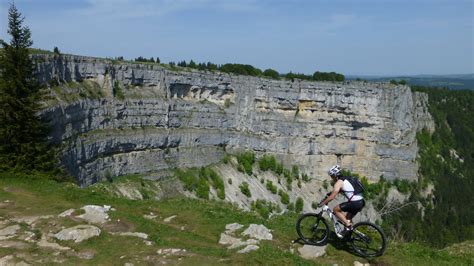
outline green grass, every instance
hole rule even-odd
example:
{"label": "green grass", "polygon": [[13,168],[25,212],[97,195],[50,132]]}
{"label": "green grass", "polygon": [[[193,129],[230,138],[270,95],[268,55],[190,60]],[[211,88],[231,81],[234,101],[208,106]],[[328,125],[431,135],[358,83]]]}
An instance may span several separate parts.
{"label": "green grass", "polygon": [[[10,199],[13,203],[0,208],[0,217],[14,217],[36,215],[56,215],[69,208],[78,209],[87,204],[110,205],[117,210],[109,213],[113,223],[121,222],[129,225],[132,231],[147,233],[154,245],[146,246],[139,238],[115,236],[102,229],[101,236],[79,243],[63,242],[59,244],[70,246],[77,252],[88,250],[97,253],[92,260],[82,260],[75,256],[61,255],[66,259],[65,264],[111,265],[131,262],[137,265],[148,264],[158,264],[160,259],[155,251],[160,248],[185,248],[193,256],[183,257],[181,263],[188,265],[226,265],[230,264],[245,265],[263,264],[268,265],[331,265],[335,263],[339,265],[352,265],[355,260],[365,263],[387,265],[472,265],[472,246],[466,245],[449,249],[437,250],[413,243],[390,243],[386,253],[383,257],[368,261],[353,255],[338,242],[330,242],[327,255],[314,261],[305,260],[290,252],[290,248],[296,250],[301,244],[290,244],[296,237],[294,225],[298,215],[292,213],[267,219],[252,212],[243,212],[232,205],[221,201],[201,200],[185,198],[175,198],[161,201],[147,200],[135,201],[116,197],[108,194],[106,187],[108,182],[82,189],[71,183],[61,183],[35,176],[0,173],[0,203]],[[236,222],[246,225],[252,223],[263,224],[271,229],[274,237],[273,241],[263,241],[257,251],[247,254],[239,254],[218,244],[219,236],[225,229],[225,225]],[[59,230],[61,226],[71,226],[82,222],[66,218],[54,218],[53,224],[46,221],[38,223],[35,234],[44,234],[46,229]],[[34,258],[52,258],[53,251],[34,247],[24,251]],[[15,249],[0,249],[0,256],[16,253]],[[116,179],[112,182],[126,182],[129,178],[133,181],[139,180],[137,176]],[[260,202],[258,207],[264,215],[269,203]],[[142,216],[151,212],[158,214],[158,218],[150,220]],[[163,219],[172,215],[178,215],[171,223],[164,223]],[[177,257],[169,257],[171,265],[178,263]],[[146,256],[152,261],[146,261]]]}

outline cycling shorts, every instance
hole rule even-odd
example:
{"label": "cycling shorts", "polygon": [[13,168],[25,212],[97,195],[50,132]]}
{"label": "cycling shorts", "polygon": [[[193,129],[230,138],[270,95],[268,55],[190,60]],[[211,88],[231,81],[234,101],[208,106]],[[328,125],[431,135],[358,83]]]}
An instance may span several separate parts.
{"label": "cycling shorts", "polygon": [[354,201],[350,201],[339,204],[342,211],[350,213],[352,216],[352,217],[356,215],[365,205],[365,203],[364,199],[360,199],[362,200]]}

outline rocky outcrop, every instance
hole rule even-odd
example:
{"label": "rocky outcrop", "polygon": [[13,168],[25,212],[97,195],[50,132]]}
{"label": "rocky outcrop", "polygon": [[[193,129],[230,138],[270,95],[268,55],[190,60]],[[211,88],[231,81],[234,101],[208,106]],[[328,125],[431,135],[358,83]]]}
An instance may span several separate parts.
{"label": "rocky outcrop", "polygon": [[[94,99],[82,99],[71,102],[59,100],[43,110],[42,115],[50,121],[53,128],[51,135],[53,141],[62,142],[64,146],[63,162],[70,173],[76,177],[82,185],[88,185],[109,177],[126,174],[151,172],[177,167],[203,166],[218,161],[226,151],[250,149],[260,153],[272,153],[288,165],[297,165],[312,177],[322,178],[330,165],[338,163],[351,170],[375,179],[382,175],[389,179],[396,178],[415,179],[417,172],[416,156],[417,152],[415,133],[423,128],[432,129],[434,125],[426,108],[427,95],[419,93],[412,93],[409,87],[379,83],[351,82],[340,83],[274,80],[214,72],[171,70],[158,65],[123,63],[89,57],[38,55],[36,59],[39,80],[45,83],[61,82],[60,89],[85,81],[98,83],[101,97]],[[60,98],[59,94],[52,90],[52,95]],[[125,98],[116,96],[118,90]]]}

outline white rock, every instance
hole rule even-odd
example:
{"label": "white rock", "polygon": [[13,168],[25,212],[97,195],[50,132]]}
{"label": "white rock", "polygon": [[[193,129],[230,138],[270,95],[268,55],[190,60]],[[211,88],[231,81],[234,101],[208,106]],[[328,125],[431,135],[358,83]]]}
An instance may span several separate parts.
{"label": "white rock", "polygon": [[237,230],[241,229],[244,226],[238,223],[231,223],[233,224],[228,224],[225,226],[227,233],[232,233]]}
{"label": "white rock", "polygon": [[156,218],[158,216],[156,215],[143,215],[144,218],[152,220]]}
{"label": "white rock", "polygon": [[298,248],[298,252],[300,253],[300,256],[306,259],[312,259],[317,258],[323,256],[326,252],[326,247],[328,246],[319,246],[309,245],[305,245],[302,247]]}
{"label": "white rock", "polygon": [[69,250],[72,248],[68,247],[65,247],[60,245],[56,243],[50,242],[48,242],[46,238],[42,237],[40,241],[38,242],[37,243],[38,246],[44,248],[49,248],[57,250]]}
{"label": "white rock", "polygon": [[66,217],[72,215],[72,213],[76,210],[74,209],[69,209],[59,214],[58,217]]}
{"label": "white rock", "polygon": [[233,245],[241,242],[241,239],[230,236],[225,233],[221,233],[219,242],[218,243],[222,245]]}
{"label": "white rock", "polygon": [[260,240],[272,240],[273,237],[269,229],[267,228],[263,225],[251,224],[242,234],[242,235],[251,237],[252,238]]}
{"label": "white rock", "polygon": [[77,216],[77,217],[82,219],[90,223],[97,224],[101,224],[106,223],[109,217],[107,213],[110,209],[110,206],[104,205],[105,206],[91,205],[87,205],[81,208],[86,212],[84,214]]}
{"label": "white rock", "polygon": [[238,251],[237,253],[246,253],[257,250],[260,248],[256,245],[249,245],[247,246],[243,249]]}
{"label": "white rock", "polygon": [[237,243],[235,243],[228,247],[228,249],[233,249],[238,248],[242,246],[253,245],[255,245],[259,243],[259,241],[254,239],[249,239],[245,241],[241,241]]}
{"label": "white rock", "polygon": [[171,222],[171,221],[178,216],[174,215],[169,217],[168,217],[164,219],[164,222],[169,223],[167,222]]}
{"label": "white rock", "polygon": [[0,240],[4,240],[9,239],[15,237],[16,234],[19,229],[20,231],[20,226],[18,225],[13,225],[6,227],[0,230]]}
{"label": "white rock", "polygon": [[100,235],[101,231],[98,227],[90,225],[78,225],[73,227],[61,230],[61,231],[54,235],[54,237],[60,240],[74,240],[76,243],[81,242],[90,238]]}

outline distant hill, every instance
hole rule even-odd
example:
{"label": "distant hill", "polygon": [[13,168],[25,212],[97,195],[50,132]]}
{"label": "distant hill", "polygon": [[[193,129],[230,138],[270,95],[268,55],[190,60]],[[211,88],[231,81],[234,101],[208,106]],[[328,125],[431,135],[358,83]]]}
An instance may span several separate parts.
{"label": "distant hill", "polygon": [[425,75],[403,76],[347,76],[348,80],[362,79],[372,81],[378,81],[403,80],[407,81],[408,85],[413,85],[434,87],[447,88],[457,90],[467,89],[470,90],[474,90],[474,73],[469,74],[463,74],[441,75]]}

